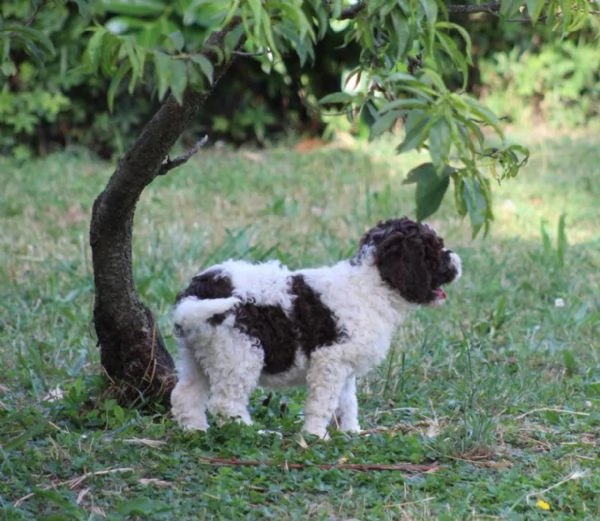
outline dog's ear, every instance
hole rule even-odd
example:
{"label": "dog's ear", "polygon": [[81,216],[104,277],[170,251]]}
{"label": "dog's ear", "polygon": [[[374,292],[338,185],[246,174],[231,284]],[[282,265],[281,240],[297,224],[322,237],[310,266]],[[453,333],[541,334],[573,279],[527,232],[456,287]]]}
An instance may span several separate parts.
{"label": "dog's ear", "polygon": [[403,298],[410,302],[418,304],[426,303],[431,300],[431,285],[432,277],[426,259],[426,247],[422,237],[413,230],[396,229],[387,234],[375,247],[375,263],[383,280],[400,293]]}

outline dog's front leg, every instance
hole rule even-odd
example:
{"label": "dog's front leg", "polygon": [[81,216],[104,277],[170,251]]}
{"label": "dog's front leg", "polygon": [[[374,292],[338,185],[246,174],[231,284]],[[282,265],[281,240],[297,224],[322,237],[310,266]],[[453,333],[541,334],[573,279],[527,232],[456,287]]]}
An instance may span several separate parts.
{"label": "dog's front leg", "polygon": [[340,395],[338,405],[335,414],[339,429],[345,432],[360,432],[360,426],[358,420],[358,404],[356,394],[356,379],[354,375],[352,375],[347,378]]}
{"label": "dog's front leg", "polygon": [[315,435],[323,439],[327,439],[327,426],[331,421],[338,405],[342,391],[353,370],[349,365],[341,363],[330,349],[322,348],[322,350],[313,353],[307,375],[308,396],[305,407],[305,421],[303,429],[307,433]]}

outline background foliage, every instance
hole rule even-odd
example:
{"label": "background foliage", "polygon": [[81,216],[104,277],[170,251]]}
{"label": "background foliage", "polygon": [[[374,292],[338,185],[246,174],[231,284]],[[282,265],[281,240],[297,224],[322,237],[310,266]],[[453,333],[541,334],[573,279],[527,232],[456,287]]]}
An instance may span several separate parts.
{"label": "background foliage", "polygon": [[[104,157],[123,153],[169,91],[179,101],[187,89],[215,92],[190,132],[194,136],[206,131],[215,139],[222,137],[237,143],[252,140],[261,143],[284,132],[322,133],[326,121],[335,126],[335,114],[347,114],[354,131],[374,138],[401,124],[405,137],[395,150],[400,153],[425,147],[431,159],[409,172],[406,183],[416,183],[417,218],[423,219],[435,212],[451,185],[458,214],[469,217],[474,235],[487,228],[493,218],[490,183],[515,176],[528,158],[526,147],[505,141],[499,117],[516,119],[528,106],[533,117],[556,119],[557,107],[571,106],[559,122],[582,125],[595,115],[597,96],[597,33],[588,1],[534,0],[484,4],[487,12],[468,15],[461,12],[466,6],[453,6],[437,0],[379,0],[366,3],[258,0],[219,2],[205,1],[117,0],[50,2],[36,0],[3,4],[0,30],[2,49],[1,71],[5,82],[0,93],[0,151],[19,156],[71,143],[83,144]],[[210,33],[229,27],[226,40],[220,49],[206,44]],[[224,80],[214,89],[214,67],[233,61]],[[475,98],[489,98],[496,114]],[[517,100],[506,105],[500,91]]]}
{"label": "background foliage", "polygon": [[[100,75],[83,74],[77,68],[87,45],[86,30],[88,22],[81,14],[75,2],[55,2],[39,12],[35,23],[54,44],[56,53],[44,56],[44,67],[40,69],[37,59],[18,48],[10,49],[9,60],[2,64],[0,99],[0,152],[20,156],[45,152],[71,143],[90,148],[103,157],[122,154],[157,107],[158,103],[149,84],[136,84],[131,95],[126,88],[114,92],[114,109],[110,112],[106,95],[112,80]],[[556,125],[582,125],[598,115],[600,54],[591,21],[580,31],[559,42],[547,26],[510,22],[486,14],[457,16],[457,21],[466,28],[473,42],[473,59],[466,91],[485,99],[492,110],[515,121],[525,114],[528,120],[549,121]],[[349,31],[347,25],[328,32],[315,48],[313,61],[303,64],[292,54],[268,75],[253,57],[236,60],[228,76],[211,98],[191,134],[207,131],[211,136],[238,143],[252,141],[260,143],[286,133],[321,134],[328,121],[335,126],[343,125],[338,118],[324,118],[316,103],[319,98],[340,89],[343,75],[358,64],[359,49],[356,44],[341,48]],[[113,2],[103,0],[89,5],[97,22],[119,32],[134,32],[146,46],[157,46],[165,35],[177,30],[160,1]],[[27,0],[2,3],[0,14],[7,23],[26,20],[32,13],[32,2]],[[213,19],[208,7],[195,13],[196,20],[206,19],[206,27],[196,25],[185,34],[185,43],[200,46]],[[359,133],[364,122],[361,117],[350,130]]]}

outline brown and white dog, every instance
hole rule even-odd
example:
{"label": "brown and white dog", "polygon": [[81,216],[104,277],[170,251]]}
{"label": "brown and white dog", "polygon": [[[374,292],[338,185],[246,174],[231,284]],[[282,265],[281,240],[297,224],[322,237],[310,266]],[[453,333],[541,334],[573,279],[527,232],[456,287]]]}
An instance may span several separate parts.
{"label": "brown and white dog", "polygon": [[303,431],[326,438],[328,425],[335,416],[342,431],[359,432],[355,378],[382,362],[389,350],[394,331],[403,321],[408,311],[420,305],[441,305],[447,297],[442,286],[457,280],[461,274],[461,261],[458,255],[444,247],[444,242],[431,227],[403,217],[379,223],[364,235],[355,256],[331,266],[293,271],[275,261],[255,264],[243,261],[232,260],[211,267],[193,277],[188,287],[178,294],[174,313],[175,331],[179,347],[178,382],[171,396],[173,415],[183,428],[206,430],[208,426],[206,411],[252,424],[248,409],[249,395],[259,385],[276,388],[306,384],[308,388]]}

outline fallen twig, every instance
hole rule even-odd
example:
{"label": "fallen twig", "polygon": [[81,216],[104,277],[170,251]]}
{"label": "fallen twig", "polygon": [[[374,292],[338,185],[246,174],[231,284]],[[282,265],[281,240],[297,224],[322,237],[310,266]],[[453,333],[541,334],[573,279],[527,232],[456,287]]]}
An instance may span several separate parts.
{"label": "fallen twig", "polygon": [[218,458],[203,456],[200,459],[212,465],[229,466],[277,466],[284,470],[292,469],[299,470],[310,468],[317,468],[321,470],[331,470],[335,469],[342,470],[349,470],[366,472],[369,471],[394,471],[415,472],[419,473],[439,471],[445,467],[437,465],[426,465],[402,463],[398,464],[378,464],[374,463],[358,464],[345,463],[333,464],[316,464],[294,463],[289,462],[277,463],[267,461],[253,460],[247,460]]}

